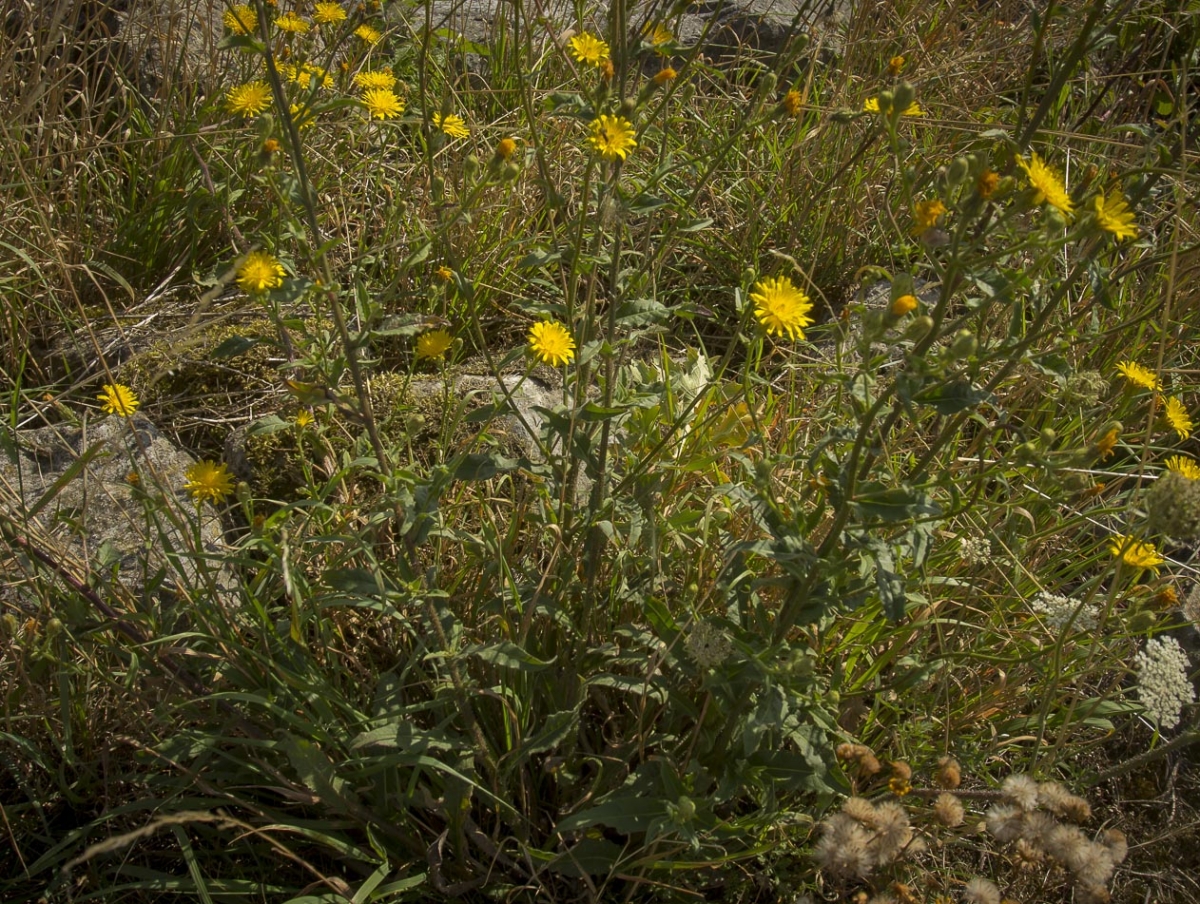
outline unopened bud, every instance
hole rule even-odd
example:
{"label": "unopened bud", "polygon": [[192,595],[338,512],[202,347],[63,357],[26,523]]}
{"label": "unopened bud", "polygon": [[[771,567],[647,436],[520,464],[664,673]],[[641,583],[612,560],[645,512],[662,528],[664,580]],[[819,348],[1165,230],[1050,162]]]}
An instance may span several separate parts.
{"label": "unopened bud", "polygon": [[934,327],[934,323],[933,318],[928,315],[922,315],[914,319],[905,332],[905,337],[913,341],[918,341],[924,338]]}
{"label": "unopened bud", "polygon": [[957,332],[950,346],[950,352],[956,359],[965,359],[975,354],[978,349],[978,342],[974,334],[970,330],[964,329]]}
{"label": "unopened bud", "polygon": [[947,183],[952,188],[956,188],[966,180],[969,170],[969,164],[966,158],[959,157],[952,162],[947,173]]}
{"label": "unopened bud", "polygon": [[912,84],[906,81],[901,81],[894,90],[894,95],[893,104],[894,108],[903,112],[909,108],[916,98],[916,89]]}

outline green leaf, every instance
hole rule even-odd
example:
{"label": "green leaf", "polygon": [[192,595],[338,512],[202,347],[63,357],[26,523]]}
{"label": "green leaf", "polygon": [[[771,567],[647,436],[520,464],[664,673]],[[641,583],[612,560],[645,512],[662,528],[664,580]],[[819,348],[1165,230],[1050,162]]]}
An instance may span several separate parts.
{"label": "green leaf", "polygon": [[525,740],[516,753],[515,761],[511,765],[506,762],[506,766],[510,769],[523,762],[533,755],[554,749],[576,733],[579,723],[579,706],[574,709],[555,712],[546,717],[540,731]]}
{"label": "green leaf", "polygon": [[455,463],[454,478],[458,480],[470,481],[490,479],[501,473],[507,473],[518,469],[521,463],[517,460],[504,457],[497,453],[472,453],[462,457]]}
{"label": "green leaf", "polygon": [[276,415],[270,415],[257,421],[249,427],[246,434],[248,437],[263,436],[290,429],[294,426],[291,422],[285,421]]}
{"label": "green leaf", "polygon": [[586,874],[590,875],[605,876],[610,874],[623,855],[623,848],[615,843],[601,838],[585,838],[568,850],[561,854],[549,863],[546,868],[555,873],[570,877],[578,877]]}
{"label": "green leaf", "polygon": [[676,226],[676,231],[680,233],[691,233],[701,231],[710,227],[714,222],[712,218],[705,217],[686,221],[681,224]]}
{"label": "green leaf", "polygon": [[556,832],[565,833],[597,825],[606,825],[622,833],[645,832],[654,820],[668,817],[668,813],[665,801],[656,798],[640,797],[624,792],[611,797],[601,804],[566,818],[557,825]]}
{"label": "green leaf", "polygon": [[503,641],[495,644],[471,646],[463,651],[463,656],[473,656],[492,665],[528,672],[535,672],[544,670],[553,664],[554,659],[547,661],[540,660],[517,645],[509,641]]}
{"label": "green leaf", "polygon": [[869,482],[862,485],[860,493],[855,497],[854,506],[862,518],[876,519],[891,523],[907,520],[923,515],[936,515],[940,513],[940,509],[925,492],[905,486],[887,488],[876,482]]}
{"label": "green leaf", "polygon": [[967,409],[976,407],[982,402],[991,398],[990,394],[978,387],[969,380],[961,379],[918,392],[913,398],[914,403],[932,406],[939,414],[950,415]]}
{"label": "green leaf", "polygon": [[670,202],[666,199],[643,193],[639,195],[630,202],[627,209],[630,214],[646,214],[661,209],[670,205]]}
{"label": "green leaf", "polygon": [[451,738],[441,732],[423,729],[404,719],[386,724],[358,735],[349,745],[349,750],[356,750],[367,747],[377,747],[422,752],[432,750],[451,751],[457,749]]}
{"label": "green leaf", "polygon": [[227,338],[209,353],[209,359],[214,360],[221,360],[236,357],[246,352],[261,342],[258,337],[238,336],[234,335]]}

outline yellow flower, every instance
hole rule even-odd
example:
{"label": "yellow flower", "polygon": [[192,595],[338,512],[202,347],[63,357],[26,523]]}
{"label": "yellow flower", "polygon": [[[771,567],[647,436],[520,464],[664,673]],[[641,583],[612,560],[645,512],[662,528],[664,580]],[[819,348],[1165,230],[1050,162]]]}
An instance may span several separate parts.
{"label": "yellow flower", "polygon": [[230,112],[247,117],[256,116],[270,107],[272,101],[270,88],[265,81],[256,81],[232,87],[226,95],[226,107]]}
{"label": "yellow flower", "polygon": [[280,143],[277,139],[271,138],[263,142],[262,149],[262,154],[269,156],[277,152],[281,147]]}
{"label": "yellow flower", "polygon": [[109,414],[115,414],[121,417],[130,417],[140,404],[134,393],[127,385],[119,384],[103,384],[101,394],[97,397],[102,403],[102,409]]}
{"label": "yellow flower", "polygon": [[289,112],[298,130],[302,130],[310,128],[316,122],[316,114],[308,107],[301,108],[298,104],[291,104],[289,108]]}
{"label": "yellow flower", "polygon": [[432,123],[451,138],[468,138],[470,133],[462,117],[455,114],[444,115],[435,113],[431,117]]}
{"label": "yellow flower", "polygon": [[434,359],[441,358],[449,349],[453,342],[451,335],[445,329],[437,329],[423,333],[417,338],[415,355],[417,359]]}
{"label": "yellow flower", "polygon": [[315,4],[314,21],[319,24],[337,24],[347,19],[347,13],[343,7],[337,3],[333,2],[318,2]]}
{"label": "yellow flower", "polygon": [[888,68],[888,72],[890,76],[894,77],[900,74],[904,67],[906,60],[904,56],[900,55],[895,55],[889,61]]}
{"label": "yellow flower", "polygon": [[380,31],[369,25],[363,24],[355,30],[354,34],[368,44],[373,45],[377,43],[381,40],[383,35]]}
{"label": "yellow flower", "polygon": [[918,308],[918,301],[916,297],[910,294],[906,294],[898,297],[892,301],[889,310],[892,315],[896,317],[902,317]]}
{"label": "yellow flower", "polygon": [[797,89],[791,89],[786,94],[783,100],[783,104],[784,108],[789,115],[794,117],[800,115],[802,104],[802,95]]}
{"label": "yellow flower", "polygon": [[396,117],[403,113],[406,104],[391,89],[377,88],[363,91],[363,102],[371,118],[386,119]]}
{"label": "yellow flower", "polygon": [[606,160],[625,159],[629,151],[637,146],[632,123],[623,117],[604,114],[590,124],[590,134],[588,140],[594,149]]}
{"label": "yellow flower", "polygon": [[1188,439],[1194,429],[1194,425],[1187,410],[1182,401],[1175,397],[1168,397],[1165,404],[1164,414],[1168,423],[1177,433],[1182,440]]}
{"label": "yellow flower", "polygon": [[918,201],[914,206],[914,225],[912,229],[913,234],[918,235],[935,226],[941,216],[947,213],[947,208],[939,199]]}
{"label": "yellow flower", "polygon": [[1102,191],[1094,200],[1097,223],[1105,230],[1111,233],[1119,240],[1136,237],[1138,233],[1133,212],[1131,211],[1123,194],[1119,188],[1107,199]]}
{"label": "yellow flower", "polygon": [[1121,559],[1124,563],[1137,568],[1145,568],[1154,570],[1165,561],[1152,543],[1139,541],[1132,537],[1118,534],[1109,540],[1109,547],[1112,554]]}
{"label": "yellow flower", "polygon": [[1031,187],[1035,190],[1034,203],[1039,205],[1046,201],[1069,217],[1073,212],[1073,205],[1062,179],[1056,171],[1042,160],[1037,153],[1033,151],[1029,164],[1019,157],[1017,162],[1025,172],[1029,180]]}
{"label": "yellow flower", "polygon": [[647,22],[643,28],[643,38],[655,48],[660,48],[674,41],[674,36],[670,29],[661,23],[651,23]]}
{"label": "yellow flower", "polygon": [[362,89],[384,89],[393,90],[398,82],[396,78],[390,71],[382,70],[380,71],[363,71],[355,74],[353,81],[356,86]]}
{"label": "yellow flower", "polygon": [[1165,463],[1168,471],[1172,471],[1181,475],[1191,480],[1200,480],[1200,464],[1189,458],[1177,455],[1167,458]]}
{"label": "yellow flower", "polygon": [[570,38],[569,44],[573,55],[578,61],[600,68],[601,63],[609,58],[610,50],[607,43],[586,31]]}
{"label": "yellow flower", "polygon": [[441,280],[448,283],[453,279],[454,271],[445,265],[440,265],[435,272],[435,275]]}
{"label": "yellow flower", "polygon": [[1113,427],[1106,432],[1096,440],[1093,449],[1094,453],[1102,460],[1108,458],[1113,452],[1119,439],[1120,433],[1119,428]]}
{"label": "yellow flower", "polygon": [[653,82],[660,87],[674,80],[678,77],[678,72],[673,68],[668,66],[663,68],[653,76]]}
{"label": "yellow flower", "polygon": [[259,294],[280,287],[283,283],[285,272],[279,261],[269,253],[258,251],[249,253],[237,270],[237,282],[244,290],[253,294]]}
{"label": "yellow flower", "polygon": [[976,184],[976,190],[980,197],[986,200],[990,198],[995,192],[999,185],[1000,179],[999,174],[989,169],[986,169],[978,178]]}
{"label": "yellow flower", "polygon": [[808,296],[793,284],[787,275],[775,278],[765,278],[757,282],[749,297],[755,304],[755,315],[769,334],[804,340],[803,328],[813,322],[807,315],[813,307]]}
{"label": "yellow flower", "polygon": [[322,87],[329,88],[333,82],[332,78],[326,70],[314,64],[306,63],[300,66],[281,62],[278,66],[279,71],[287,80],[297,84],[306,89],[315,81]]}
{"label": "yellow flower", "polygon": [[253,34],[258,28],[258,17],[254,8],[245,4],[237,4],[223,13],[223,22],[232,34]]}
{"label": "yellow flower", "polygon": [[517,146],[515,140],[510,137],[505,137],[498,142],[496,146],[495,153],[496,157],[503,160],[509,159],[516,152]]}
{"label": "yellow flower", "polygon": [[1162,389],[1162,385],[1156,374],[1138,363],[1131,361],[1117,363],[1116,368],[1120,373],[1134,384],[1153,391],[1158,391]]}
{"label": "yellow flower", "polygon": [[[926,115],[924,111],[915,100],[904,110],[902,115],[918,117]],[[863,111],[868,112],[880,112],[880,106],[878,98],[872,97],[865,100],[863,106]]]}
{"label": "yellow flower", "polygon": [[293,11],[290,11],[274,20],[274,24],[282,31],[292,34],[303,34],[310,30],[310,24]]}
{"label": "yellow flower", "polygon": [[562,325],[553,321],[540,321],[531,327],[529,333],[529,343],[531,351],[543,362],[551,366],[565,365],[574,358],[575,343],[569,331]]}
{"label": "yellow flower", "polygon": [[301,428],[307,427],[314,423],[314,417],[311,411],[307,409],[301,409],[296,415],[294,421],[297,426]]}
{"label": "yellow flower", "polygon": [[232,477],[226,465],[207,460],[203,460],[194,464],[185,471],[186,482],[184,488],[198,504],[209,498],[214,504],[220,502],[233,491]]}

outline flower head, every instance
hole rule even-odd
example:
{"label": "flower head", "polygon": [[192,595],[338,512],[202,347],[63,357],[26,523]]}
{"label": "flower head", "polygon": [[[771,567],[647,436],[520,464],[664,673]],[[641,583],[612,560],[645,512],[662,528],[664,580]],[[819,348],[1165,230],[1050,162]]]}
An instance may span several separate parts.
{"label": "flower head", "polygon": [[310,409],[302,408],[296,415],[294,419],[296,426],[302,429],[309,426],[314,423],[314,417]]}
{"label": "flower head", "polygon": [[316,2],[313,19],[317,24],[337,24],[347,19],[347,12],[339,3],[325,1],[323,2]]}
{"label": "flower head", "polygon": [[889,307],[889,311],[893,317],[902,317],[917,309],[919,303],[917,298],[909,293],[898,297],[892,301]]}
{"label": "flower head", "polygon": [[517,149],[516,141],[510,137],[505,137],[498,142],[495,149],[495,156],[502,160],[507,160],[513,156]]}
{"label": "flower head", "polygon": [[813,321],[808,315],[813,307],[808,296],[793,284],[787,275],[775,278],[765,278],[757,282],[749,297],[755,304],[755,316],[770,335],[787,336],[793,339],[804,339],[803,327],[810,325]]}
{"label": "flower head", "polygon": [[637,146],[632,122],[622,117],[603,114],[590,124],[588,141],[597,152],[606,160],[626,159],[628,152]]}
{"label": "flower head", "polygon": [[607,43],[586,31],[572,37],[569,41],[571,52],[577,61],[599,68],[602,62],[610,58],[610,49]]}
{"label": "flower head", "polygon": [[783,106],[788,115],[795,117],[801,113],[803,99],[801,93],[796,89],[791,89],[785,95],[783,101]]}
{"label": "flower head", "polygon": [[271,254],[259,251],[249,253],[237,270],[237,280],[242,289],[253,294],[259,294],[282,286],[285,272],[280,262]]}
{"label": "flower head", "polygon": [[270,88],[265,81],[255,81],[233,87],[226,93],[226,107],[230,112],[247,117],[256,116],[264,111],[270,106],[272,101]]}
{"label": "flower head", "polygon": [[198,504],[209,498],[214,504],[220,502],[233,491],[232,477],[226,465],[207,460],[203,460],[186,469],[184,489],[189,492]]}
{"label": "flower head", "polygon": [[1190,480],[1200,480],[1200,464],[1189,458],[1183,456],[1175,455],[1167,458],[1165,463],[1168,471],[1177,473]]}
{"label": "flower head", "polygon": [[432,123],[451,139],[468,138],[470,133],[462,117],[455,114],[449,114],[443,115],[435,112],[431,117]]}
{"label": "flower head", "polygon": [[446,265],[440,265],[435,272],[435,275],[444,282],[450,282],[454,276],[454,271]]}
{"label": "flower head", "polygon": [[232,34],[253,34],[258,28],[258,17],[254,8],[246,4],[237,4],[224,12],[222,19],[225,26]]}
{"label": "flower head", "polygon": [[675,40],[674,35],[671,30],[660,22],[651,23],[647,22],[644,26],[642,31],[643,39],[652,45],[656,49],[661,48]]}
{"label": "flower head", "polygon": [[366,24],[362,24],[355,30],[354,34],[368,44],[373,45],[379,42],[383,37],[382,32],[371,26]]}
{"label": "flower head", "polygon": [[1136,654],[1134,661],[1138,671],[1138,694],[1146,710],[1146,714],[1162,728],[1171,728],[1179,724],[1181,708],[1196,699],[1194,689],[1188,677],[1189,664],[1187,656],[1176,639],[1169,636],[1150,639],[1143,650]]}
{"label": "flower head", "polygon": [[1106,231],[1112,234],[1119,240],[1136,237],[1138,233],[1134,215],[1119,187],[1108,197],[1102,192],[1095,197],[1094,202],[1097,223]]}
{"label": "flower head", "polygon": [[1136,385],[1152,391],[1158,391],[1162,389],[1162,385],[1157,375],[1152,371],[1136,362],[1130,361],[1124,361],[1117,364],[1115,369],[1127,379]]}
{"label": "flower head", "polygon": [[916,202],[913,209],[914,225],[911,232],[918,235],[935,226],[940,218],[947,213],[947,209],[940,199],[924,200]]}
{"label": "flower head", "polygon": [[[872,97],[864,100],[863,107],[863,112],[873,112],[877,113],[881,111],[880,103],[878,97]],[[918,117],[926,115],[924,111],[916,101],[912,101],[901,115]]]}
{"label": "flower head", "polygon": [[321,67],[311,63],[305,63],[299,66],[280,62],[278,66],[279,72],[289,81],[295,83],[306,89],[315,82],[321,87],[328,88],[332,86],[333,80],[329,73]]}
{"label": "flower head", "polygon": [[403,114],[406,104],[391,89],[383,88],[374,88],[363,91],[362,101],[371,118],[384,119],[392,118]]}
{"label": "flower head", "polygon": [[397,79],[390,71],[382,70],[368,70],[356,73],[353,78],[353,83],[361,89],[385,89],[390,90],[394,89],[397,83]]}
{"label": "flower head", "polygon": [[656,85],[661,87],[675,80],[678,76],[677,70],[669,66],[666,66],[658,71],[653,77],[652,81]]}
{"label": "flower head", "polygon": [[1176,431],[1182,441],[1189,438],[1194,428],[1193,422],[1186,407],[1177,397],[1168,397],[1165,404],[1164,415],[1170,427]]}
{"label": "flower head", "polygon": [[102,403],[102,409],[109,414],[115,414],[121,417],[131,417],[140,404],[136,396],[129,387],[123,384],[103,384],[101,394],[97,397]]}
{"label": "flower head", "polygon": [[545,363],[551,366],[562,366],[574,359],[575,342],[566,327],[554,321],[540,321],[531,327],[529,333],[529,343],[531,351]]}
{"label": "flower head", "polygon": [[976,190],[980,197],[987,201],[995,192],[999,186],[1000,180],[999,174],[990,169],[985,169],[979,176],[976,182]]}
{"label": "flower head", "polygon": [[1124,563],[1133,567],[1156,570],[1165,561],[1152,543],[1139,541],[1132,537],[1116,533],[1109,541],[1109,547],[1112,554],[1121,559]]}
{"label": "flower head", "polygon": [[274,23],[280,30],[290,34],[303,34],[310,30],[312,25],[293,11],[290,11],[275,19]]}
{"label": "flower head", "polygon": [[449,332],[444,329],[436,329],[422,333],[417,339],[415,355],[417,359],[437,359],[442,357],[451,347],[453,340]]}
{"label": "flower head", "polygon": [[1073,204],[1062,180],[1057,171],[1043,161],[1037,153],[1033,152],[1028,163],[1018,157],[1018,163],[1025,172],[1032,187],[1035,191],[1034,204],[1040,204],[1047,202],[1069,217],[1073,212]]}
{"label": "flower head", "polygon": [[900,55],[895,55],[889,61],[888,68],[888,72],[890,76],[894,77],[900,74],[904,67],[906,60],[904,56]]}

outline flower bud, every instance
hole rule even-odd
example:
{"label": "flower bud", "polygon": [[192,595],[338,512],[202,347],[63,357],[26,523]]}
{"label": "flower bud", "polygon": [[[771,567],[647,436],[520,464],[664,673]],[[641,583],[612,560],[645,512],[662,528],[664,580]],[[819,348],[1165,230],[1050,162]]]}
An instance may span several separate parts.
{"label": "flower bud", "polygon": [[472,153],[465,158],[463,164],[464,180],[469,183],[474,181],[478,174],[481,166],[481,162],[478,156]]}
{"label": "flower bud", "polygon": [[1062,212],[1056,207],[1049,205],[1045,212],[1045,220],[1047,228],[1056,231],[1066,230],[1067,222]]}
{"label": "flower bud", "polygon": [[963,329],[956,334],[950,346],[950,354],[957,359],[965,359],[975,354],[978,349],[978,342],[974,334],[969,330]]}
{"label": "flower bud", "polygon": [[947,183],[952,188],[956,188],[966,180],[969,170],[969,164],[966,158],[959,157],[952,162],[947,173]]}
{"label": "flower bud", "polygon": [[927,336],[930,331],[934,328],[934,323],[933,318],[928,315],[922,315],[913,320],[905,332],[905,337],[913,341],[919,341]]}
{"label": "flower bud", "polygon": [[1041,443],[1044,448],[1050,448],[1055,444],[1057,437],[1056,431],[1051,428],[1047,427],[1040,430],[1039,438]]}
{"label": "flower bud", "polygon": [[[916,96],[916,91],[914,86],[907,81],[903,81],[898,84],[894,90],[893,101],[893,108],[902,112],[908,109],[914,101]],[[882,96],[881,98],[881,108],[882,106]]]}

